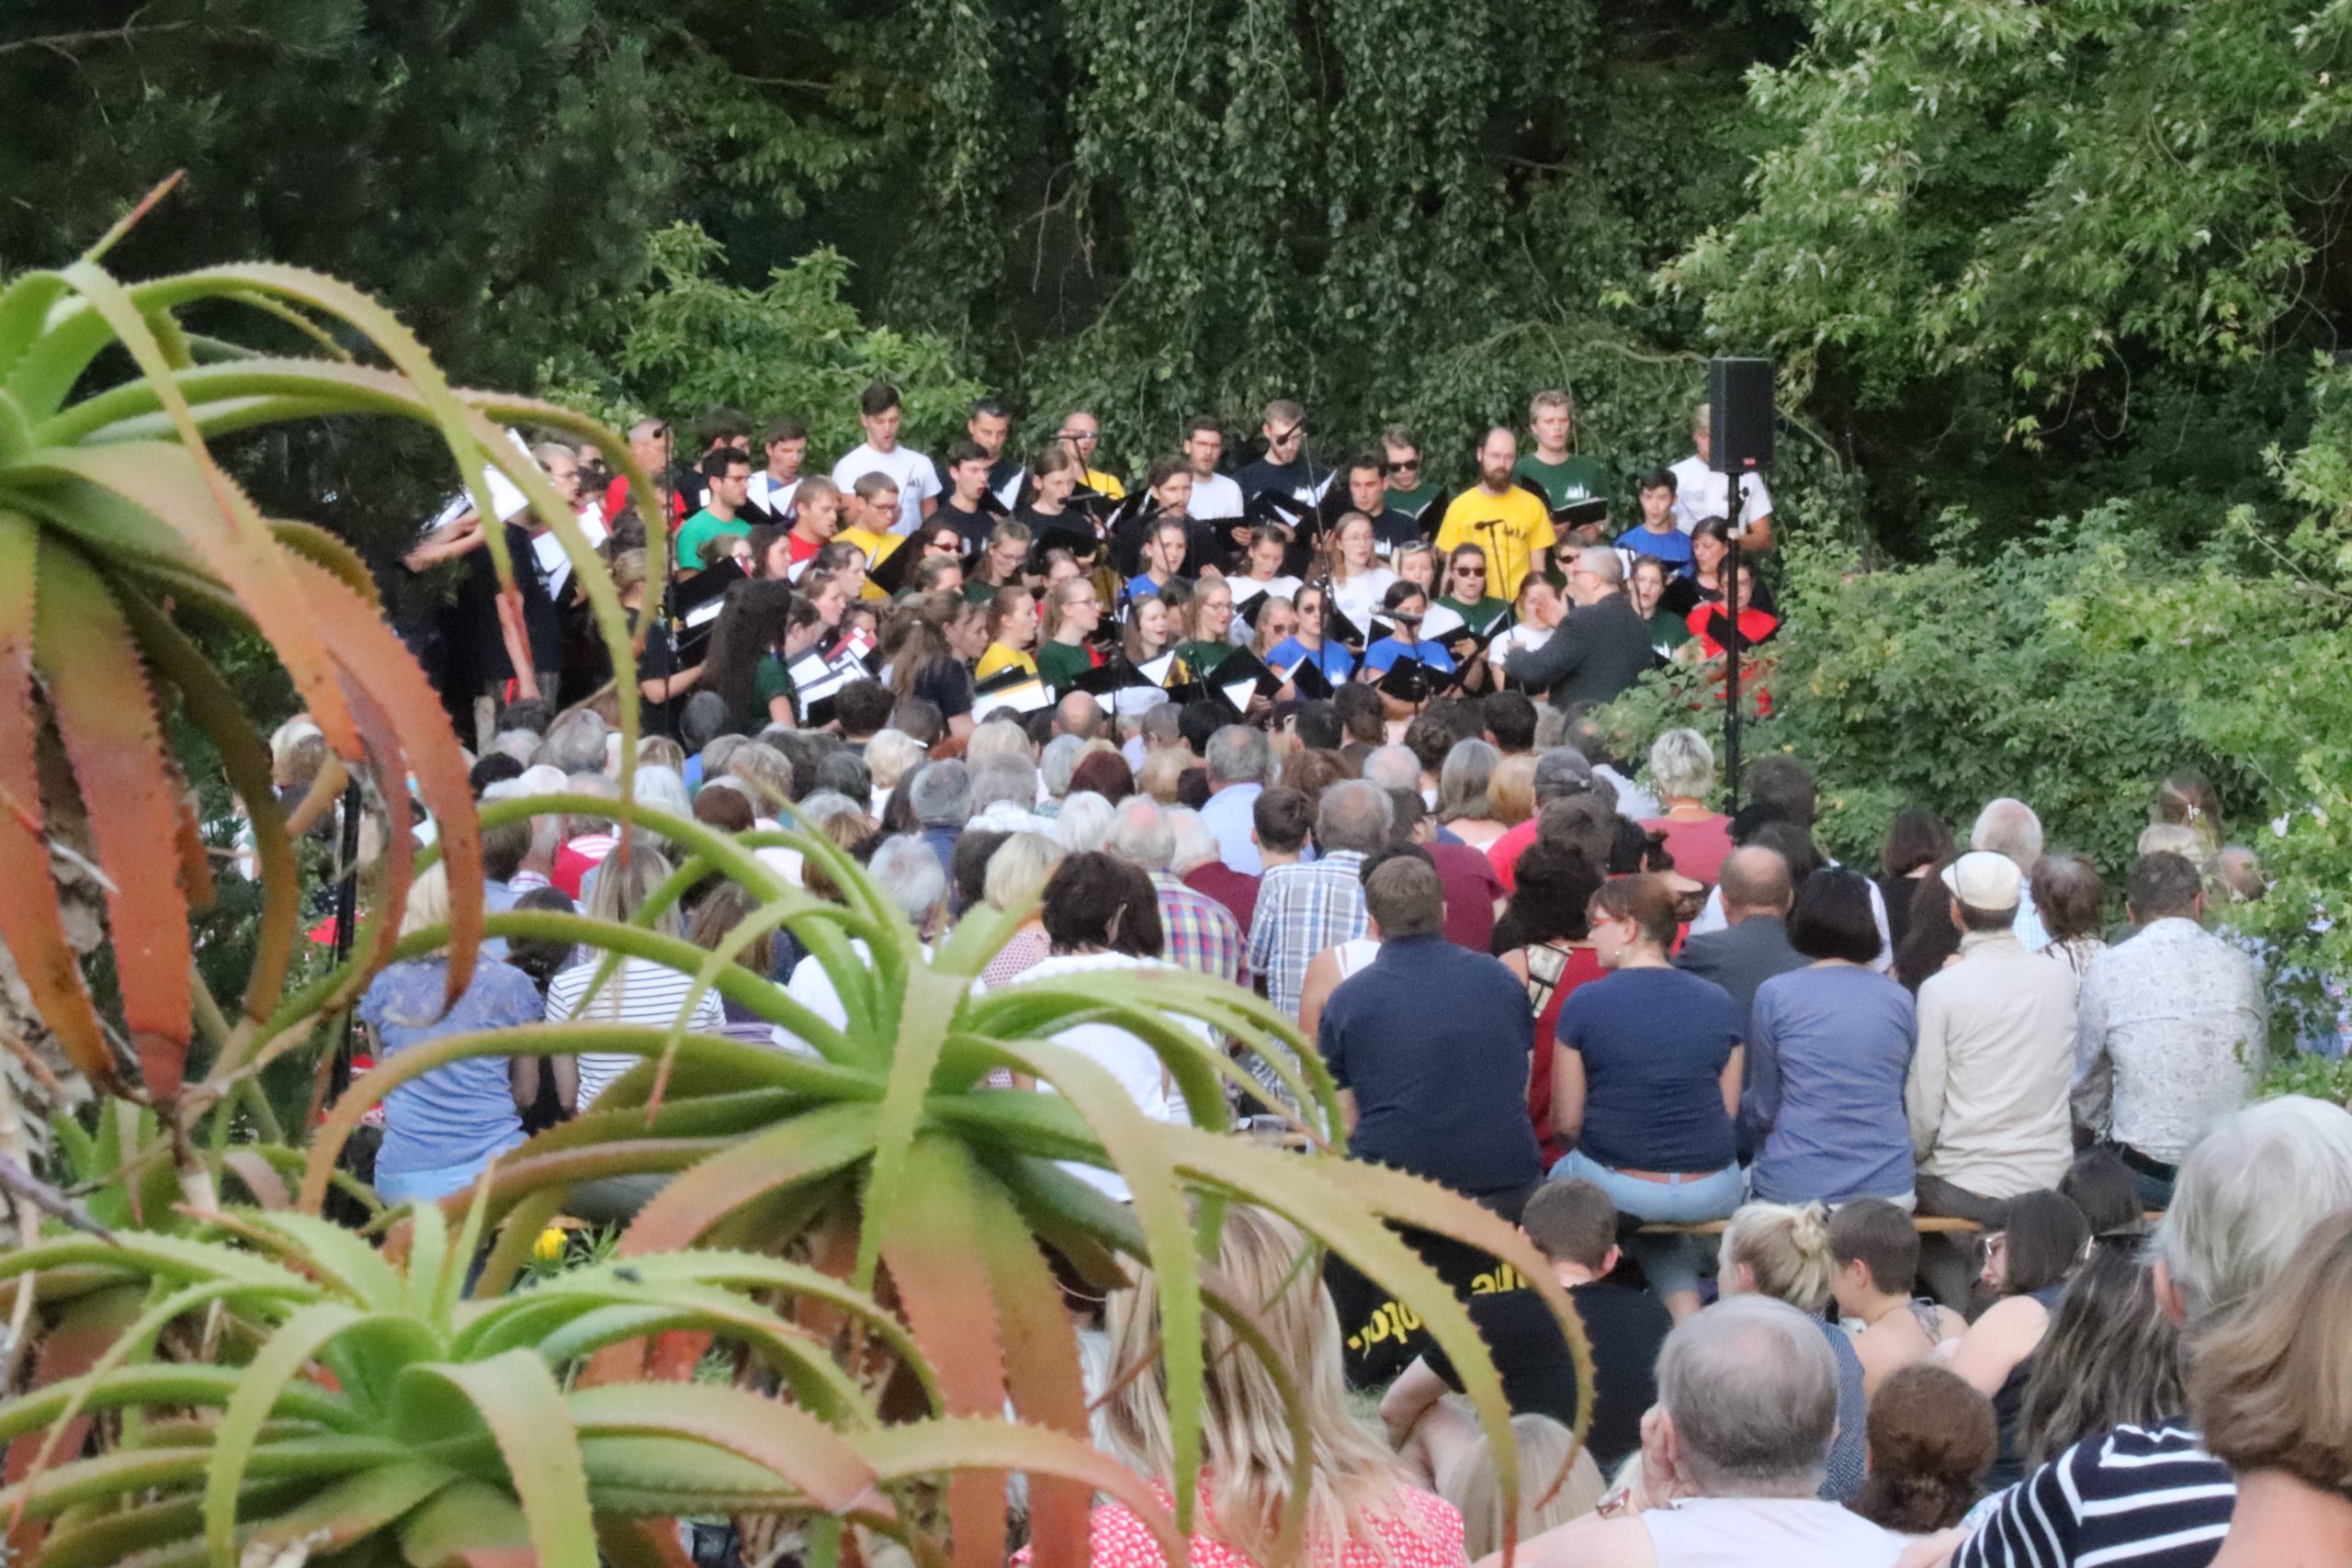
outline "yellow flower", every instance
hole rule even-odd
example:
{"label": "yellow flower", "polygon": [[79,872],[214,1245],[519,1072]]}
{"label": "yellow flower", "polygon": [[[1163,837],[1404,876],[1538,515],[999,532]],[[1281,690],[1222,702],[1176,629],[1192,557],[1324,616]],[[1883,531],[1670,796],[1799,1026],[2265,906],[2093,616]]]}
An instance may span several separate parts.
{"label": "yellow flower", "polygon": [[567,1233],[563,1228],[551,1226],[542,1231],[533,1245],[533,1255],[538,1260],[549,1262],[559,1261],[563,1256],[567,1242]]}

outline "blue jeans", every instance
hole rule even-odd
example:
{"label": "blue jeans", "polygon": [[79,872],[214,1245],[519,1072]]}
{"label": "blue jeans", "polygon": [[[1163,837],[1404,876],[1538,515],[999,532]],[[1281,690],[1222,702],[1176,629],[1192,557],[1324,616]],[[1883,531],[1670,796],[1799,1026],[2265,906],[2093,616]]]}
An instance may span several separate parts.
{"label": "blue jeans", "polygon": [[[1574,1149],[1552,1168],[1551,1180],[1586,1180],[1607,1193],[1622,1215],[1644,1224],[1690,1224],[1729,1217],[1744,1198],[1745,1180],[1736,1162],[1713,1172],[1678,1176],[1672,1182],[1655,1182],[1625,1176]],[[1641,1266],[1654,1291],[1662,1296],[1679,1291],[1695,1291],[1709,1254],[1708,1238],[1697,1235],[1634,1235],[1623,1238],[1624,1250]]]}
{"label": "blue jeans", "polygon": [[470,1188],[492,1158],[503,1155],[515,1145],[509,1145],[459,1164],[390,1174],[378,1173],[374,1184],[379,1198],[390,1208],[415,1201],[435,1201]]}

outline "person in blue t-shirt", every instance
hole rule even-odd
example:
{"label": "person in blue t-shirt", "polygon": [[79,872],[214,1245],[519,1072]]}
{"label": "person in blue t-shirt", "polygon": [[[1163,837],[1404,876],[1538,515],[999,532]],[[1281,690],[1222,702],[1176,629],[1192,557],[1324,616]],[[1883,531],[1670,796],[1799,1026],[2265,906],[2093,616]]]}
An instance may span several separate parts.
{"label": "person in blue t-shirt", "polygon": [[1130,601],[1162,595],[1170,582],[1177,581],[1188,549],[1188,534],[1182,522],[1170,521],[1156,526],[1143,543],[1141,553],[1146,570],[1127,581],[1124,596]]}
{"label": "person in blue t-shirt", "polygon": [[1618,548],[1659,558],[1679,573],[1687,573],[1691,568],[1692,554],[1689,536],[1680,530],[1674,511],[1678,482],[1670,469],[1657,468],[1641,477],[1636,491],[1645,521],[1619,537]]}
{"label": "person in blue t-shirt", "polygon": [[1442,644],[1422,639],[1418,636],[1427,610],[1427,592],[1417,583],[1402,581],[1391,585],[1384,599],[1385,615],[1396,625],[1392,635],[1372,643],[1365,651],[1363,670],[1370,675],[1385,674],[1399,660],[1415,659],[1437,671],[1451,673],[1454,667],[1450,654]]}
{"label": "person in blue t-shirt", "polygon": [[1317,585],[1310,584],[1300,587],[1294,602],[1299,626],[1297,634],[1276,645],[1264,658],[1269,668],[1281,672],[1293,671],[1301,662],[1314,665],[1329,683],[1344,682],[1354,673],[1355,660],[1346,648],[1324,636],[1324,591]]}

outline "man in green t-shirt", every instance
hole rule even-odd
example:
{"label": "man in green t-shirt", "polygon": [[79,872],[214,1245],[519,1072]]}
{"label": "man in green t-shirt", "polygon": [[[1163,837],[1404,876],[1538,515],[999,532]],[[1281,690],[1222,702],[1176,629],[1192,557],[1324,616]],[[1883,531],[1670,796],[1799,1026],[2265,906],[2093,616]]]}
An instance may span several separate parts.
{"label": "man in green t-shirt", "polygon": [[1442,491],[1423,475],[1420,443],[1410,428],[1398,424],[1386,427],[1382,436],[1388,509],[1419,521],[1434,521],[1428,509],[1442,497]]}
{"label": "man in green t-shirt", "polygon": [[1534,395],[1530,407],[1531,430],[1536,450],[1519,458],[1514,476],[1534,486],[1544,497],[1550,508],[1557,509],[1577,502],[1605,497],[1610,492],[1606,467],[1597,459],[1570,454],[1574,414],[1573,400],[1565,390],[1548,389]]}
{"label": "man in green t-shirt", "polygon": [[676,567],[682,571],[698,570],[715,563],[728,549],[712,546],[725,535],[748,539],[750,525],[741,514],[747,504],[752,464],[745,451],[722,446],[707,456],[699,466],[707,487],[707,505],[680,526],[675,542]]}

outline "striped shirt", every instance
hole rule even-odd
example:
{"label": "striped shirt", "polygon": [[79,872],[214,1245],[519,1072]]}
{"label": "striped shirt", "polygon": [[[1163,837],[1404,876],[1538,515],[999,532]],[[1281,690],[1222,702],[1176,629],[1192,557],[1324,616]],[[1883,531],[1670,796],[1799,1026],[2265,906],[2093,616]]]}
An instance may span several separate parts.
{"label": "striped shirt", "polygon": [[2122,1426],[2084,1439],[1999,1497],[1991,1514],[1951,1559],[1955,1568],[2203,1568],[2212,1561],[2229,1529],[2235,1496],[2234,1482],[2226,1465],[2203,1450],[2199,1434],[2177,1422],[2154,1428]]}
{"label": "striped shirt", "polygon": [[[548,985],[545,1017],[550,1022],[571,1021],[576,1015],[585,1021],[625,1023],[660,1028],[671,1026],[694,987],[693,976],[632,956],[622,960],[598,997],[582,1004],[597,966],[594,961],[560,972]],[[638,1055],[617,1053],[582,1053],[578,1057],[577,1109],[584,1112],[605,1088],[641,1059]],[[726,1021],[716,991],[706,990],[695,1001],[689,1028],[699,1033],[718,1034]]]}

